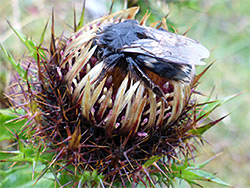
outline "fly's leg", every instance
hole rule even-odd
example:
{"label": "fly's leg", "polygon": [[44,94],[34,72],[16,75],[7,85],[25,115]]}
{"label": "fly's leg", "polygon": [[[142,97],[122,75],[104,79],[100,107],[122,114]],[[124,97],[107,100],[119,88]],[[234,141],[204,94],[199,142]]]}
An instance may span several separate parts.
{"label": "fly's leg", "polygon": [[104,66],[101,72],[98,76],[96,84],[96,86],[99,85],[99,84],[105,76],[107,72],[108,72],[112,71],[115,66],[120,59],[124,57],[124,54],[114,54],[109,56],[105,58],[104,59]]}
{"label": "fly's leg", "polygon": [[[136,74],[136,76],[140,78],[156,95],[161,98],[162,98],[163,101],[168,104],[164,96],[164,94],[163,92],[158,85],[155,84],[141,69],[138,65],[131,57],[127,57],[126,60],[128,62],[128,66],[130,70],[131,73],[132,71],[132,74]],[[133,68],[134,66],[134,70]]]}

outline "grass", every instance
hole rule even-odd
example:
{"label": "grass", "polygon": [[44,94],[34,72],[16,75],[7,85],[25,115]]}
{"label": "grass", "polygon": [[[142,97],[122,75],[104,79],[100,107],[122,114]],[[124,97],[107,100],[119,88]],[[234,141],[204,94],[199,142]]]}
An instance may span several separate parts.
{"label": "grass", "polygon": [[[222,152],[222,155],[217,158],[207,167],[209,171],[217,173],[220,178],[229,183],[235,187],[248,187],[250,184],[250,171],[249,156],[250,140],[249,133],[250,129],[249,125],[250,119],[250,86],[249,82],[250,66],[250,50],[249,46],[250,36],[250,31],[249,27],[250,21],[250,0],[228,0],[218,1],[214,0],[206,1],[199,1],[199,10],[195,7],[180,7],[171,4],[170,9],[169,21],[174,22],[180,33],[184,33],[190,26],[192,26],[187,35],[196,39],[205,45],[209,49],[214,49],[206,63],[216,60],[216,62],[202,79],[202,83],[199,88],[202,93],[209,94],[214,86],[215,88],[212,96],[215,98],[221,98],[238,93],[243,92],[239,97],[219,108],[216,112],[212,114],[212,118],[217,119],[225,114],[232,113],[223,122],[206,133],[204,138],[212,145],[206,144],[201,152],[201,156],[198,160],[203,161],[218,153]],[[69,37],[71,30],[67,24],[72,25],[73,21],[73,5],[71,1],[50,1],[44,0],[40,1],[16,0],[18,4],[10,3],[15,1],[0,0],[1,4],[0,11],[0,42],[10,51],[17,61],[23,54],[27,55],[28,53],[24,48],[5,21],[7,19],[17,28],[19,27],[25,35],[33,38],[38,41],[43,28],[47,20],[51,14],[52,7],[54,7],[56,19],[56,33],[59,35],[64,29]],[[10,75],[11,67],[3,57],[3,53],[0,50],[0,78],[1,82],[0,86],[0,90],[3,90],[10,79]],[[76,9],[79,13],[82,6],[80,1],[76,1]],[[199,67],[197,72],[201,71],[205,67]],[[49,39],[49,31],[45,38]],[[168,10],[162,10],[166,15]]]}

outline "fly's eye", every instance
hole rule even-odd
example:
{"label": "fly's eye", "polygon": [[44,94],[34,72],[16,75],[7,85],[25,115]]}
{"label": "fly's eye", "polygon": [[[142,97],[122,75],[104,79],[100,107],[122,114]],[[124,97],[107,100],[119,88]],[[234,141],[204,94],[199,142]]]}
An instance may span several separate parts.
{"label": "fly's eye", "polygon": [[139,39],[146,39],[147,38],[145,34],[141,33],[138,33],[136,34]]}

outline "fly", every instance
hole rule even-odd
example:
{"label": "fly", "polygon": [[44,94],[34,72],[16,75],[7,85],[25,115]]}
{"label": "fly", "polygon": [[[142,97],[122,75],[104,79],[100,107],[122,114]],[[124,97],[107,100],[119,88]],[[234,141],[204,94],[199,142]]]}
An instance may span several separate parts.
{"label": "fly", "polygon": [[163,98],[164,94],[158,85],[155,84],[144,72],[145,68],[153,72],[162,77],[172,80],[181,81],[181,82],[190,83],[195,73],[195,65],[202,65],[206,64],[202,60],[209,57],[210,53],[204,46],[197,41],[187,37],[171,33],[163,29],[156,29],[140,25],[136,20],[128,20],[107,26],[100,30],[94,40],[98,46],[97,51],[98,57],[104,61],[104,67],[99,77],[100,79],[105,75],[106,71],[112,71],[115,66],[120,66],[128,70],[135,76],[139,78],[160,97]]}

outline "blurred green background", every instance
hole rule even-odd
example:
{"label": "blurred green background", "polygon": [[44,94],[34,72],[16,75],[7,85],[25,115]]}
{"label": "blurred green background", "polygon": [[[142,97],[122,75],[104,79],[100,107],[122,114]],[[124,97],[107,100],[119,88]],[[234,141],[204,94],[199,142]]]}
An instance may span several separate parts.
{"label": "blurred green background", "polygon": [[[242,92],[242,94],[233,100],[216,110],[211,117],[217,119],[222,116],[231,113],[229,117],[207,132],[204,136],[207,142],[200,151],[197,161],[203,161],[221,152],[223,153],[205,168],[209,171],[216,173],[218,177],[236,187],[240,188],[245,187],[250,187],[250,81],[250,46],[250,0],[203,0],[197,1],[191,0],[187,1],[183,0],[177,1],[148,1],[129,1],[129,6],[136,2],[141,6],[141,13],[145,13],[147,9],[152,13],[149,21],[153,21],[158,20],[162,17],[168,15],[168,24],[174,27],[181,34],[191,27],[188,36],[199,41],[212,51],[210,58],[206,60],[207,65],[216,59],[216,62],[202,79],[201,83],[198,90],[205,94],[209,95],[213,89],[213,99],[227,97]],[[63,0],[0,0],[0,41],[18,62],[24,55],[29,55],[22,44],[7,24],[6,20],[9,20],[14,27],[33,39],[39,41],[40,36],[47,20],[51,18],[52,7],[54,9],[56,22],[55,26],[57,37],[63,32],[68,37],[72,31],[73,19],[73,7],[75,6],[78,17],[78,19],[82,8],[82,0],[75,1]],[[94,19],[108,13],[111,4],[111,0],[86,0],[86,21]],[[12,68],[4,56],[3,52],[0,49],[0,96],[1,102],[0,107],[5,108],[4,99],[2,94],[10,79]],[[123,0],[116,0],[114,6],[114,11],[124,8]],[[50,31],[48,30],[45,41],[49,42]],[[197,72],[203,71],[204,67],[198,67]],[[211,184],[203,183],[204,187],[211,187]],[[204,100],[207,98],[202,96],[200,100]]]}

